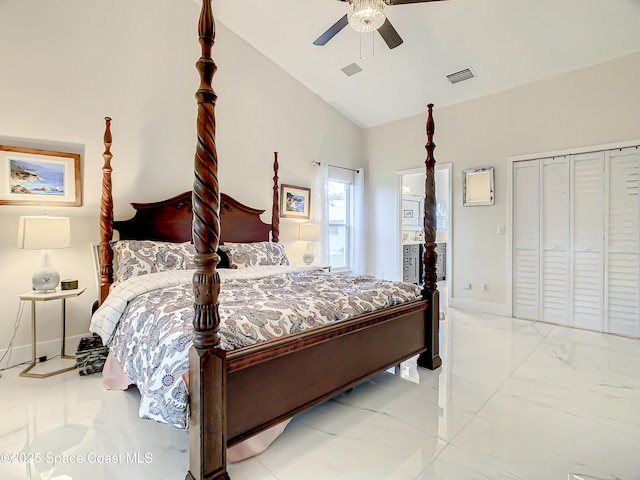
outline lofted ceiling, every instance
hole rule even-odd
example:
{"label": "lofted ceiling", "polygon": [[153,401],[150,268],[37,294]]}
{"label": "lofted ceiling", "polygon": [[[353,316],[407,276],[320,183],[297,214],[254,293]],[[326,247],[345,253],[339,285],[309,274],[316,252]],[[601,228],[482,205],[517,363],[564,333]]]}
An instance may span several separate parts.
{"label": "lofted ceiling", "polygon": [[[405,42],[391,51],[377,32],[360,35],[347,26],[324,46],[314,46],[312,42],[347,12],[348,4],[335,0],[213,0],[214,13],[217,19],[331,105],[361,127],[368,128],[424,112],[428,102],[442,107],[558,75],[640,51],[640,0],[450,0],[386,7],[386,15]],[[449,83],[447,75],[470,67],[477,77],[455,84]],[[348,77],[341,69],[355,62],[363,71]]]}

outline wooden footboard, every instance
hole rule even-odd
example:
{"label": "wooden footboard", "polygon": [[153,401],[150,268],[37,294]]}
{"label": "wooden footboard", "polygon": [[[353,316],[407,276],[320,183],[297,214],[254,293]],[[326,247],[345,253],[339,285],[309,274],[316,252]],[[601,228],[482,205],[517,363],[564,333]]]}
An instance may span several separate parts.
{"label": "wooden footboard", "polygon": [[317,404],[322,402],[407,359],[426,350],[430,335],[426,318],[428,304],[420,300],[386,309],[383,313],[375,312],[339,322],[339,325],[328,325],[235,351],[227,354],[227,397],[228,445],[230,446]]}

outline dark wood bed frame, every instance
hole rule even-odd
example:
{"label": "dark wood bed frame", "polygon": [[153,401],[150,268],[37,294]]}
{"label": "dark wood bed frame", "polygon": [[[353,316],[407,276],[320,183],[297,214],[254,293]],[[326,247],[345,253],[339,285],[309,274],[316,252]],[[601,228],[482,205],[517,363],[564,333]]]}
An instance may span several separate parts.
{"label": "dark wood bed frame", "polygon": [[215,110],[216,96],[211,86],[216,67],[210,53],[214,42],[214,23],[211,0],[203,0],[199,23],[199,38],[203,53],[197,64],[201,83],[196,95],[198,104],[197,135],[193,190],[161,202],[134,205],[136,215],[128,221],[114,221],[111,175],[112,169],[110,118],[106,118],[105,143],[100,221],[101,240],[99,251],[100,273],[100,304],[106,298],[113,280],[113,252],[110,245],[114,229],[118,231],[121,239],[143,239],[181,242],[192,240],[196,249],[196,272],[193,279],[194,297],[193,345],[190,350],[189,394],[190,398],[190,459],[187,479],[228,479],[226,456],[227,448],[332,397],[417,354],[419,366],[434,369],[441,365],[439,354],[439,296],[436,283],[434,149],[432,104],[428,105],[426,175],[424,211],[425,250],[423,299],[396,306],[237,350],[225,351],[220,346],[218,299],[220,289],[218,245],[224,241],[247,242],[279,240],[278,155],[274,159],[273,196],[271,225],[263,223],[259,216],[265,211],[248,207],[219,191],[218,176],[218,160],[215,141]]}

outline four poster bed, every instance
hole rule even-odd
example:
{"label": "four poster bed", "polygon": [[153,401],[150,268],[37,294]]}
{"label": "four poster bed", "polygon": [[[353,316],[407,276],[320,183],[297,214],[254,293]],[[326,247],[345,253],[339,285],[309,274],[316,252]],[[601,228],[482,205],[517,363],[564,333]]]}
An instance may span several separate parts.
{"label": "four poster bed", "polygon": [[[120,350],[120,361],[132,358],[132,369],[149,370],[137,356],[142,349],[157,355],[180,351],[185,352],[188,379],[187,414],[190,442],[189,479],[227,479],[227,449],[271,428],[312,407],[417,354],[419,365],[433,370],[441,365],[438,343],[439,295],[436,287],[434,151],[432,105],[428,107],[426,161],[424,287],[315,271],[280,272],[287,267],[286,255],[279,245],[278,157],[275,153],[271,223],[265,225],[259,215],[265,211],[248,207],[219,191],[214,108],[216,100],[211,84],[216,67],[210,55],[214,40],[214,21],[210,0],[203,0],[198,32],[203,53],[196,65],[202,81],[196,95],[198,103],[197,136],[193,191],[154,204],[133,204],[137,214],[128,221],[114,221],[113,213],[110,118],[106,118],[105,145],[100,223],[100,306],[94,318],[111,309],[112,299],[124,293],[122,308],[131,312],[140,292],[150,296],[133,315],[140,322],[131,331],[160,328],[157,320],[171,310],[187,321],[180,327],[166,327],[161,336],[170,338],[170,348],[162,345],[157,337],[146,337],[130,350]],[[149,412],[173,411],[180,402],[175,371],[163,370],[152,386]],[[120,324],[107,333],[103,324],[95,328],[110,342],[120,337],[121,345],[134,345],[134,334],[122,333]],[[291,294],[293,305],[265,290],[271,281],[280,294]],[[322,283],[319,303],[311,303],[311,285]],[[284,317],[291,307],[290,322],[273,316],[272,310],[255,310],[268,304]],[[154,294],[138,283],[153,283]],[[243,272],[261,271],[252,276],[235,277]],[[274,268],[274,275],[261,274],[263,268]],[[250,319],[247,324],[239,323],[239,313]],[[181,279],[173,281],[173,270],[180,270]],[[143,265],[145,256],[152,259],[149,269]],[[119,241],[112,241],[114,229],[119,232]],[[348,282],[333,290],[333,282]],[[184,274],[190,277],[185,290]],[[113,352],[125,347],[110,346]],[[251,248],[262,248],[257,255]],[[179,337],[170,337],[179,329]],[[152,316],[157,309],[161,317]]]}

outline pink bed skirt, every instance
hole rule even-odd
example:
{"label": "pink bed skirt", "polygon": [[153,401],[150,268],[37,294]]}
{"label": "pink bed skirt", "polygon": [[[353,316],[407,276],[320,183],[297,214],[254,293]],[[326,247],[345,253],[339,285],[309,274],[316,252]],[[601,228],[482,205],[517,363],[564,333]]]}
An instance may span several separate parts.
{"label": "pink bed skirt", "polygon": [[[227,461],[231,463],[240,461],[256,455],[264,451],[284,430],[290,419],[288,419],[232,447],[228,448],[227,453]],[[103,383],[104,387],[110,390],[127,390],[133,383],[109,351],[102,373],[103,375]],[[188,374],[184,373],[183,378],[188,386]]]}

